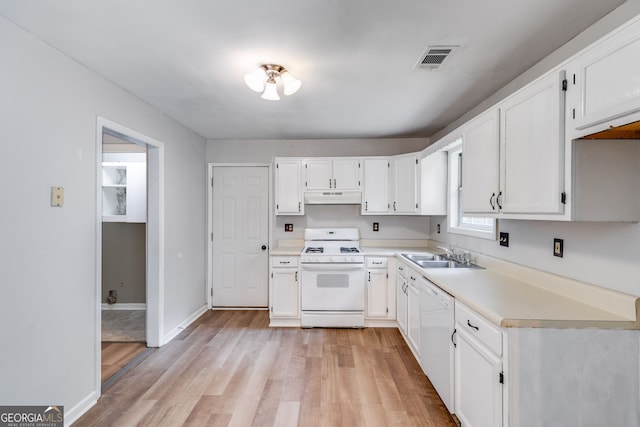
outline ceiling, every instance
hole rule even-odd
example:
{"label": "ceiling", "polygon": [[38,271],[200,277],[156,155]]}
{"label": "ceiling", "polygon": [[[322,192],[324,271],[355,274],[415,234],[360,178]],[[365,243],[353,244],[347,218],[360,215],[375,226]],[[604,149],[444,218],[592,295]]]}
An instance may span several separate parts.
{"label": "ceiling", "polygon": [[[623,2],[619,0],[394,0],[199,0],[179,1],[157,0],[20,0],[0,0],[0,14],[54,47],[148,103],[206,139],[298,139],[428,137],[443,128]],[[243,76],[261,63],[280,63],[304,83],[298,93],[278,101],[265,101],[245,86]],[[430,45],[458,45],[458,49],[438,71],[415,69],[419,60]]]}

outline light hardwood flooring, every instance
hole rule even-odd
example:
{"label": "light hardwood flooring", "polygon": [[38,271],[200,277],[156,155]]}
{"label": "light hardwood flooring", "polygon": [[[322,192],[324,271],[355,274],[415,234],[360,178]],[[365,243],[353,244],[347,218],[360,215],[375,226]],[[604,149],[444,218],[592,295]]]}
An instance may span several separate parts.
{"label": "light hardwood flooring", "polygon": [[116,382],[74,426],[332,426],[455,426],[453,421],[397,330],[388,328],[338,329],[268,328],[268,311],[209,311],[167,345],[155,351]]}
{"label": "light hardwood flooring", "polygon": [[101,381],[103,383],[117,373],[129,363],[136,359],[140,355],[147,350],[145,343],[135,342],[102,342],[101,349]]}

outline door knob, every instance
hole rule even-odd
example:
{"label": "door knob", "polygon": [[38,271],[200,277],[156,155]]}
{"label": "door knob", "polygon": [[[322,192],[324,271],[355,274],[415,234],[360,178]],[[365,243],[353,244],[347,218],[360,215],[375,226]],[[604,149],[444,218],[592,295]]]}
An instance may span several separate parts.
{"label": "door knob", "polygon": [[261,248],[263,251],[267,249],[267,246],[266,245],[262,245]]}

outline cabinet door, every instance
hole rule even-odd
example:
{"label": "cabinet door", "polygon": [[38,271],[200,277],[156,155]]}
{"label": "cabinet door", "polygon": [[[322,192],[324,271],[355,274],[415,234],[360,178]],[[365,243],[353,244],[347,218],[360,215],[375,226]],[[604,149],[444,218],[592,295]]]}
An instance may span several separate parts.
{"label": "cabinet door", "polygon": [[400,330],[403,335],[406,335],[407,327],[407,297],[406,290],[407,284],[406,280],[402,276],[398,275],[396,279],[396,310],[397,322]]}
{"label": "cabinet door", "polygon": [[305,185],[307,190],[320,190],[333,189],[332,160],[308,160],[305,165],[306,175]]}
{"label": "cabinet door", "polygon": [[371,269],[367,271],[367,317],[374,318],[386,318],[388,313],[387,292],[387,273],[386,269]]}
{"label": "cabinet door", "polygon": [[276,169],[275,173],[276,189],[276,215],[304,215],[304,207],[302,197],[302,191],[301,168],[302,164],[300,160],[276,159]]}
{"label": "cabinet door", "polygon": [[419,360],[420,342],[420,291],[409,282],[407,289],[407,335],[409,343],[413,350],[415,355]]}
{"label": "cabinet door", "polygon": [[393,212],[400,214],[413,214],[417,212],[418,208],[417,200],[418,188],[417,182],[418,178],[417,170],[418,170],[417,155],[408,155],[394,158],[395,167],[393,169],[394,177],[393,181],[394,187],[394,191]]}
{"label": "cabinet door", "polygon": [[503,400],[500,376],[502,369],[502,361],[463,329],[458,326],[457,330],[457,344],[455,352],[455,413],[465,427],[497,427],[502,426],[502,404]]}
{"label": "cabinet door", "polygon": [[359,159],[337,159],[333,161],[333,188],[341,190],[359,190],[361,187],[361,163]]}
{"label": "cabinet door", "polygon": [[271,305],[270,309],[271,317],[299,318],[298,275],[297,269],[272,269],[272,278],[270,290],[271,292]]}
{"label": "cabinet door", "polygon": [[384,214],[388,213],[389,207],[389,159],[364,159],[364,174],[362,215],[373,214]]}
{"label": "cabinet door", "polygon": [[496,202],[499,192],[499,112],[497,108],[478,117],[467,124],[463,132],[462,167],[462,212],[467,213],[498,213],[498,206]]}
{"label": "cabinet door", "polygon": [[640,20],[632,23],[602,42],[591,48],[583,55],[568,65],[571,87],[578,87],[579,97],[576,104],[570,105],[571,113],[575,110],[575,118],[572,117],[572,127],[581,130],[640,111],[640,83],[638,79],[640,75]]}
{"label": "cabinet door", "polygon": [[421,215],[447,215],[447,174],[448,170],[447,163],[447,152],[435,152],[430,155],[425,157],[420,160],[420,200],[419,202]]}
{"label": "cabinet door", "polygon": [[[497,200],[503,213],[518,213],[558,214],[563,212],[563,206],[561,195],[564,189],[564,92],[562,88],[564,77],[564,70],[548,76],[522,90],[500,105],[501,129],[500,135],[501,175],[500,189],[503,195]],[[468,160],[463,150],[463,165]],[[464,193],[468,190],[463,186]]]}

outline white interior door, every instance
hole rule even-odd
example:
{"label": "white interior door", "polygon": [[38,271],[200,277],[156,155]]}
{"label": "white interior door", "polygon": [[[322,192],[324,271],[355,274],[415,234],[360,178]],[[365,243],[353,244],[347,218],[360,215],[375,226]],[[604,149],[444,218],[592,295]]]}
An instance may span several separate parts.
{"label": "white interior door", "polygon": [[213,166],[213,242],[212,307],[267,307],[268,300],[268,167],[254,166]]}

